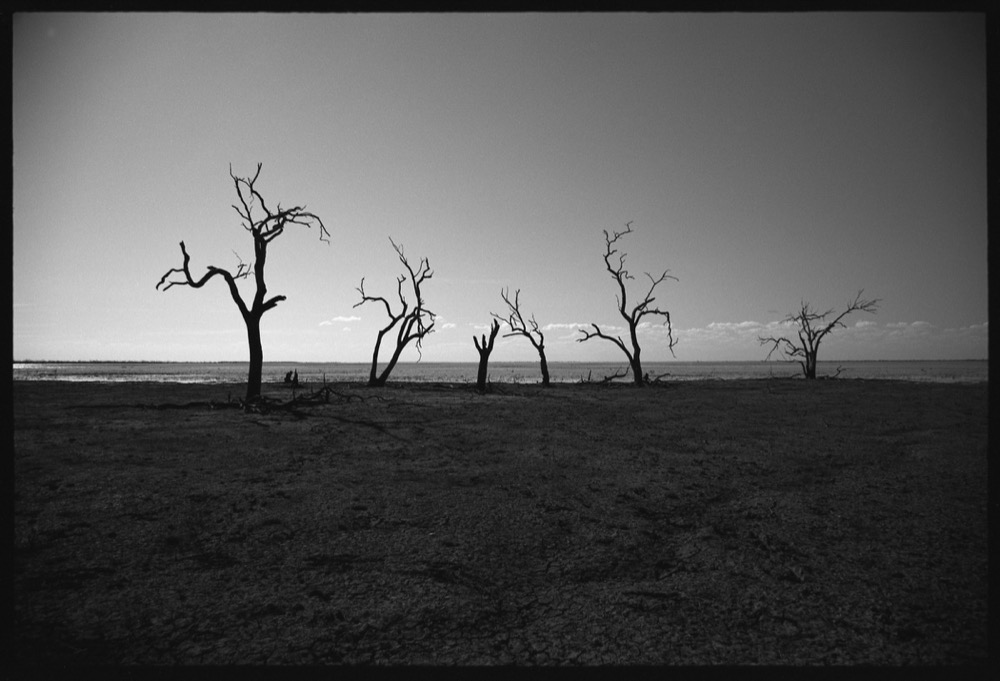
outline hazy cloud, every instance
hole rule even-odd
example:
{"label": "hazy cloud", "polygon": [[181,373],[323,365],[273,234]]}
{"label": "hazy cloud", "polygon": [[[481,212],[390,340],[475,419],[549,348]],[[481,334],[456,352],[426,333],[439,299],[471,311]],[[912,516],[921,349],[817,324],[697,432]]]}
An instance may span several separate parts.
{"label": "hazy cloud", "polygon": [[988,339],[988,322],[975,324],[956,328],[943,329],[943,333],[954,336],[960,336],[972,338],[977,338]]}
{"label": "hazy cloud", "polygon": [[704,341],[717,341],[721,342],[744,341],[756,343],[757,335],[766,335],[783,332],[784,327],[790,326],[787,322],[776,321],[765,324],[750,320],[738,322],[711,322],[706,326],[675,330],[675,335],[690,339],[698,339]]}
{"label": "hazy cloud", "polygon": [[742,322],[713,322],[708,325],[708,328],[720,330],[731,330],[739,332],[750,330],[756,331],[758,329],[762,326],[759,322],[753,321],[744,321]]}
{"label": "hazy cloud", "polygon": [[891,329],[918,329],[928,330],[935,327],[932,323],[921,321],[916,321],[912,322],[897,322],[887,323],[884,327]]}
{"label": "hazy cloud", "polygon": [[571,329],[575,330],[579,328],[590,328],[590,323],[550,323],[541,327],[541,331],[546,331],[562,329]]}
{"label": "hazy cloud", "polygon": [[327,320],[320,322],[320,326],[326,326],[331,325],[334,323],[338,323],[359,321],[362,319],[357,316],[337,316]]}

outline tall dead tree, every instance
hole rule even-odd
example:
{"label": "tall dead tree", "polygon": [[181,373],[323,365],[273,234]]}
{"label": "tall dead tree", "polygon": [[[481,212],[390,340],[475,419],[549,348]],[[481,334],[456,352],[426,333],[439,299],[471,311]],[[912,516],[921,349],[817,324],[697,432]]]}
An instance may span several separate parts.
{"label": "tall dead tree", "polygon": [[509,289],[501,289],[501,296],[508,307],[508,316],[504,318],[494,313],[490,314],[497,319],[504,322],[512,329],[509,333],[504,334],[504,338],[520,335],[526,337],[532,344],[540,356],[540,366],[543,387],[550,385],[550,379],[544,347],[544,337],[533,315],[526,324],[521,312],[519,304],[519,288],[515,293],[515,297],[513,303],[509,297]]}
{"label": "tall dead tree", "polygon": [[[248,404],[259,399],[261,391],[263,355],[260,328],[261,316],[287,298],[281,294],[266,299],[265,268],[268,245],[283,233],[287,225],[318,226],[320,240],[328,243],[329,233],[318,216],[305,210],[305,206],[295,206],[285,209],[279,204],[272,212],[255,186],[262,167],[259,162],[254,176],[245,178],[234,175],[231,166],[229,172],[235,186],[240,205],[232,205],[240,216],[243,228],[252,236],[254,247],[254,260],[251,265],[240,261],[235,273],[220,267],[208,266],[205,274],[199,279],[194,279],[189,268],[190,257],[182,240],[180,244],[183,260],[182,267],[169,269],[155,286],[165,291],[174,286],[188,286],[199,289],[215,276],[221,276],[227,284],[232,298],[242,316],[247,330],[249,351],[249,365],[246,398]],[[249,307],[239,293],[237,281],[253,275],[256,286],[255,293]],[[182,275],[183,278],[169,279],[172,275]]]}
{"label": "tall dead tree", "polygon": [[[603,332],[597,324],[592,323],[593,331],[578,329],[585,336],[576,340],[582,343],[593,338],[600,338],[611,342],[618,346],[626,356],[633,376],[633,381],[636,386],[646,385],[641,363],[641,348],[638,341],[637,330],[642,319],[647,316],[662,317],[667,330],[668,346],[672,355],[676,340],[672,335],[670,312],[651,306],[655,300],[653,293],[657,286],[667,279],[678,280],[666,270],[657,278],[645,272],[650,281],[650,287],[642,300],[630,309],[628,307],[626,281],[634,279],[624,266],[626,252],[619,253],[616,246],[619,240],[626,235],[632,233],[631,222],[627,222],[625,231],[615,231],[611,236],[607,230],[603,231],[606,243],[606,250],[604,257],[607,271],[617,284],[619,292],[616,296],[619,314],[628,325],[630,337],[630,347],[626,345],[620,336],[611,336]],[[612,260],[617,253],[617,262],[613,265]]]}
{"label": "tall dead tree", "polygon": [[822,313],[814,312],[808,302],[802,301],[798,312],[790,314],[781,321],[797,325],[798,344],[785,337],[757,337],[761,346],[772,345],[765,362],[776,352],[790,361],[797,359],[806,379],[816,379],[818,349],[823,339],[836,327],[845,327],[841,320],[850,313],[860,311],[872,313],[876,312],[879,299],[862,299],[863,288],[840,314],[827,323],[826,319],[835,312],[832,308]]}
{"label": "tall dead tree", "polygon": [[500,327],[499,321],[494,320],[492,325],[488,343],[485,333],[482,337],[482,344],[474,335],[473,337],[475,346],[480,356],[477,379],[477,391],[485,392],[486,388],[488,360],[494,346],[494,342]]}
{"label": "tall dead tree", "polygon": [[[423,338],[432,332],[436,315],[426,308],[420,286],[433,275],[427,259],[422,257],[416,271],[409,263],[404,254],[402,246],[389,239],[408,275],[397,276],[397,294],[401,304],[401,311],[394,313],[387,299],[381,296],[370,296],[364,290],[364,277],[357,289],[362,299],[352,307],[356,308],[367,302],[382,302],[390,319],[389,324],[378,332],[374,348],[368,386],[384,386],[405,347],[412,341],[416,341],[416,347],[419,354]],[[399,324],[394,353],[380,374],[377,368],[381,346],[384,336]],[[409,280],[416,304],[411,308],[403,292],[403,284]]]}

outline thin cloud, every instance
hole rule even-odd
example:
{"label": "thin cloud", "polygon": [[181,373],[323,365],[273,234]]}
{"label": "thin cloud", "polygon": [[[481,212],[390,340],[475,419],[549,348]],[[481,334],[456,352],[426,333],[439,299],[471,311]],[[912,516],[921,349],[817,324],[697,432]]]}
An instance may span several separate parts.
{"label": "thin cloud", "polygon": [[741,322],[711,322],[708,326],[708,328],[724,331],[736,331],[757,330],[762,326],[759,322],[753,321],[745,321]]}
{"label": "thin cloud", "polygon": [[327,326],[331,325],[335,323],[340,323],[360,321],[362,319],[357,316],[337,316],[327,320],[320,322],[320,326]]}
{"label": "thin cloud", "polygon": [[704,327],[696,327],[675,330],[674,334],[681,337],[698,338],[708,340],[718,340],[727,341],[739,339],[754,339],[763,332],[778,330],[788,325],[786,322],[770,322],[765,325],[756,321],[747,320],[740,322],[712,322]]}
{"label": "thin cloud", "polygon": [[571,329],[575,330],[579,328],[585,328],[591,325],[588,323],[550,323],[541,327],[541,331],[546,331],[564,329]]}
{"label": "thin cloud", "polygon": [[975,338],[980,337],[984,339],[988,338],[988,322],[984,323],[975,324],[954,328],[943,329],[943,333],[953,335]]}
{"label": "thin cloud", "polygon": [[912,322],[894,322],[885,324],[886,328],[895,329],[905,329],[909,328],[914,329],[929,329],[934,327],[934,324],[924,321],[916,321]]}

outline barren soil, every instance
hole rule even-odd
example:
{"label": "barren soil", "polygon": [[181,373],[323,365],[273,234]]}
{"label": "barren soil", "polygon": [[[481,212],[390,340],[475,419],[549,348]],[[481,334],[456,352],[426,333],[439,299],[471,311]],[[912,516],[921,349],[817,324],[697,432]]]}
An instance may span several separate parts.
{"label": "barren soil", "polygon": [[[685,664],[980,664],[987,660],[987,386],[849,380],[691,381],[640,390],[625,385],[497,385],[485,396],[464,385],[403,384],[377,389],[339,384],[329,402],[247,414],[225,403],[241,394],[241,386],[16,382],[13,387],[15,552],[13,662],[18,665],[137,664]],[[269,396],[287,401],[293,393],[282,385],[268,385]]]}

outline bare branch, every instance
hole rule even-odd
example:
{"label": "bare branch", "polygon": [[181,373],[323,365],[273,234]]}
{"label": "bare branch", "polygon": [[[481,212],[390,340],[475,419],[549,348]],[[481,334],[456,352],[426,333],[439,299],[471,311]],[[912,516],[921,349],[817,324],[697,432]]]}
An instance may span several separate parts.
{"label": "bare branch", "polygon": [[[231,163],[229,172],[235,186],[239,200],[243,207],[242,211],[235,204],[233,207],[245,222],[244,228],[250,231],[253,225],[253,222],[251,210],[243,194],[240,184],[248,181],[240,178],[233,173]],[[258,169],[257,173],[259,174],[262,165],[258,163]],[[254,178],[256,181],[257,174]]]}
{"label": "bare branch", "polygon": [[[435,313],[426,308],[421,292],[421,284],[434,275],[427,259],[422,257],[416,271],[411,265],[405,255],[402,245],[396,244],[390,236],[390,241],[409,277],[402,275],[397,278],[397,293],[402,309],[398,314],[393,312],[390,303],[384,297],[367,295],[364,290],[364,278],[357,289],[362,299],[352,307],[357,307],[367,302],[382,302],[391,321],[379,331],[375,344],[369,380],[369,385],[384,385],[405,346],[414,341],[416,349],[421,356],[422,342],[425,336],[432,332],[436,318]],[[399,323],[400,325],[396,337],[396,347],[390,360],[381,374],[377,376],[376,372],[382,338]],[[415,299],[412,309],[403,291],[403,285],[409,280]]]}
{"label": "bare branch", "polygon": [[482,335],[482,342],[481,346],[479,340],[473,335],[474,344],[477,350],[480,354],[482,356],[484,352],[488,355],[493,349],[495,339],[499,330],[499,322],[495,319],[492,324],[488,342],[485,334]]}
{"label": "bare branch", "polygon": [[514,301],[510,301],[509,288],[500,290],[501,296],[508,308],[508,314],[506,318],[492,312],[491,314],[497,321],[506,323],[512,330],[508,333],[504,334],[504,338],[520,335],[525,337],[532,343],[539,355],[542,378],[542,384],[548,387],[550,380],[544,346],[544,336],[533,314],[526,324],[521,312],[519,299],[520,289],[515,291]]}
{"label": "bare branch", "polygon": [[[211,265],[200,279],[195,280],[190,271],[190,258],[182,241],[181,246],[183,262],[181,267],[168,270],[156,285],[157,289],[167,290],[177,284],[200,288],[216,275],[222,276],[227,283],[232,297],[246,323],[250,358],[247,385],[247,402],[260,400],[261,378],[263,358],[259,325],[261,316],[286,298],[281,295],[266,298],[267,290],[264,275],[268,244],[283,233],[286,224],[297,224],[309,227],[313,224],[319,225],[321,241],[327,241],[329,234],[319,217],[298,206],[283,211],[278,204],[278,213],[271,213],[256,186],[263,165],[258,163],[254,176],[245,178],[236,176],[230,163],[229,173],[237,193],[238,203],[231,205],[241,218],[242,226],[252,235],[254,242],[254,263],[244,263],[237,253],[239,263],[235,274]],[[256,283],[256,291],[249,309],[240,295],[235,281],[252,276]],[[265,215],[260,219],[255,221],[254,213],[255,203]],[[180,275],[184,278],[171,279],[172,275]]]}
{"label": "bare branch", "polygon": [[[395,319],[396,315],[392,312],[388,300],[381,296],[370,296],[365,293],[364,286],[364,277],[362,277],[361,283],[356,289],[361,296],[361,300],[351,307],[356,308],[362,305],[366,302],[380,302],[384,305],[387,314],[391,319]],[[405,311],[405,300],[404,302],[404,313]]]}
{"label": "bare branch", "polygon": [[593,338],[599,338],[613,342],[625,353],[631,363],[633,356],[620,337],[612,337],[602,332],[598,325],[591,323],[595,331],[592,332],[582,328],[577,330],[585,336],[582,338],[578,338],[576,342],[584,342]]}
{"label": "bare branch", "polygon": [[[258,162],[257,170],[253,178],[242,178],[235,175],[230,165],[230,174],[236,188],[241,207],[234,204],[233,208],[237,211],[244,223],[244,228],[267,243],[281,235],[287,224],[297,224],[309,228],[318,224],[320,240],[329,243],[329,232],[320,218],[315,214],[305,210],[305,206],[294,206],[288,209],[282,209],[279,203],[276,213],[272,213],[255,185],[262,167]],[[265,214],[259,219],[254,218],[253,207],[255,203]]]}
{"label": "bare branch", "polygon": [[278,295],[273,297],[267,301],[262,304],[261,309],[261,313],[271,309],[276,306],[280,302],[286,300],[286,296],[282,295]]}
{"label": "bare branch", "polygon": [[[238,291],[235,280],[249,275],[251,269],[241,261],[236,275],[231,274],[228,270],[209,265],[205,274],[196,281],[191,274],[189,266],[190,257],[182,240],[180,246],[183,257],[182,267],[170,269],[164,274],[156,285],[156,289],[166,291],[175,286],[189,286],[193,288],[201,288],[211,279],[217,275],[222,276],[227,283],[234,300],[244,317],[247,313],[247,309]],[[185,279],[168,281],[171,274],[182,274]]]}
{"label": "bare branch", "polygon": [[794,357],[803,354],[802,349],[796,346],[789,340],[783,337],[762,337],[758,336],[758,340],[761,345],[771,344],[772,347],[765,360],[769,360],[772,354],[777,351],[782,356]]}
{"label": "bare branch", "polygon": [[[490,312],[494,318],[507,324],[512,331],[503,335],[505,338],[519,335],[527,337],[538,350],[544,347],[544,335],[540,329],[533,315],[526,323],[520,310],[519,296],[520,290],[515,291],[514,302],[509,299],[509,289],[501,289],[500,295],[508,307],[508,316],[505,318],[495,313]],[[537,342],[535,336],[539,337]]]}
{"label": "bare branch", "polygon": [[488,359],[494,348],[494,342],[500,327],[499,320],[494,319],[491,326],[490,336],[488,342],[485,333],[482,337],[482,345],[479,340],[473,335],[474,344],[479,354],[480,359],[477,376],[477,390],[480,392],[485,392],[487,387],[486,382],[487,377]]}
{"label": "bare branch", "polygon": [[857,311],[873,313],[877,311],[880,299],[862,299],[863,288],[841,313],[828,322],[825,319],[835,312],[832,308],[822,313],[814,312],[808,302],[800,301],[799,311],[786,316],[782,322],[796,325],[797,344],[785,337],[757,337],[761,346],[771,346],[765,361],[769,360],[775,352],[785,359],[798,359],[804,375],[807,379],[815,379],[818,350],[823,339],[836,327],[846,328],[842,321],[848,314]]}
{"label": "bare branch", "polygon": [[622,378],[628,375],[629,371],[629,367],[626,367],[621,370],[617,371],[613,374],[605,377],[601,380],[601,383],[609,383],[619,378]]}
{"label": "bare branch", "polygon": [[[602,332],[596,324],[592,324],[594,331],[579,329],[583,336],[577,342],[584,342],[593,338],[599,338],[613,342],[625,353],[634,374],[634,380],[637,386],[643,384],[640,355],[641,351],[638,339],[637,330],[642,319],[649,315],[663,317],[663,324],[667,327],[668,347],[672,355],[677,341],[672,334],[671,318],[669,311],[652,306],[656,299],[653,294],[657,286],[668,279],[678,280],[666,270],[658,277],[645,273],[650,282],[650,286],[642,300],[629,309],[626,281],[633,278],[625,267],[626,254],[618,250],[618,242],[625,236],[632,232],[631,221],[626,223],[624,230],[609,232],[604,229],[605,247],[604,260],[607,271],[615,281],[618,287],[616,299],[619,314],[628,324],[632,349],[628,349],[621,337],[612,337]],[[612,261],[617,254],[617,264]]]}

